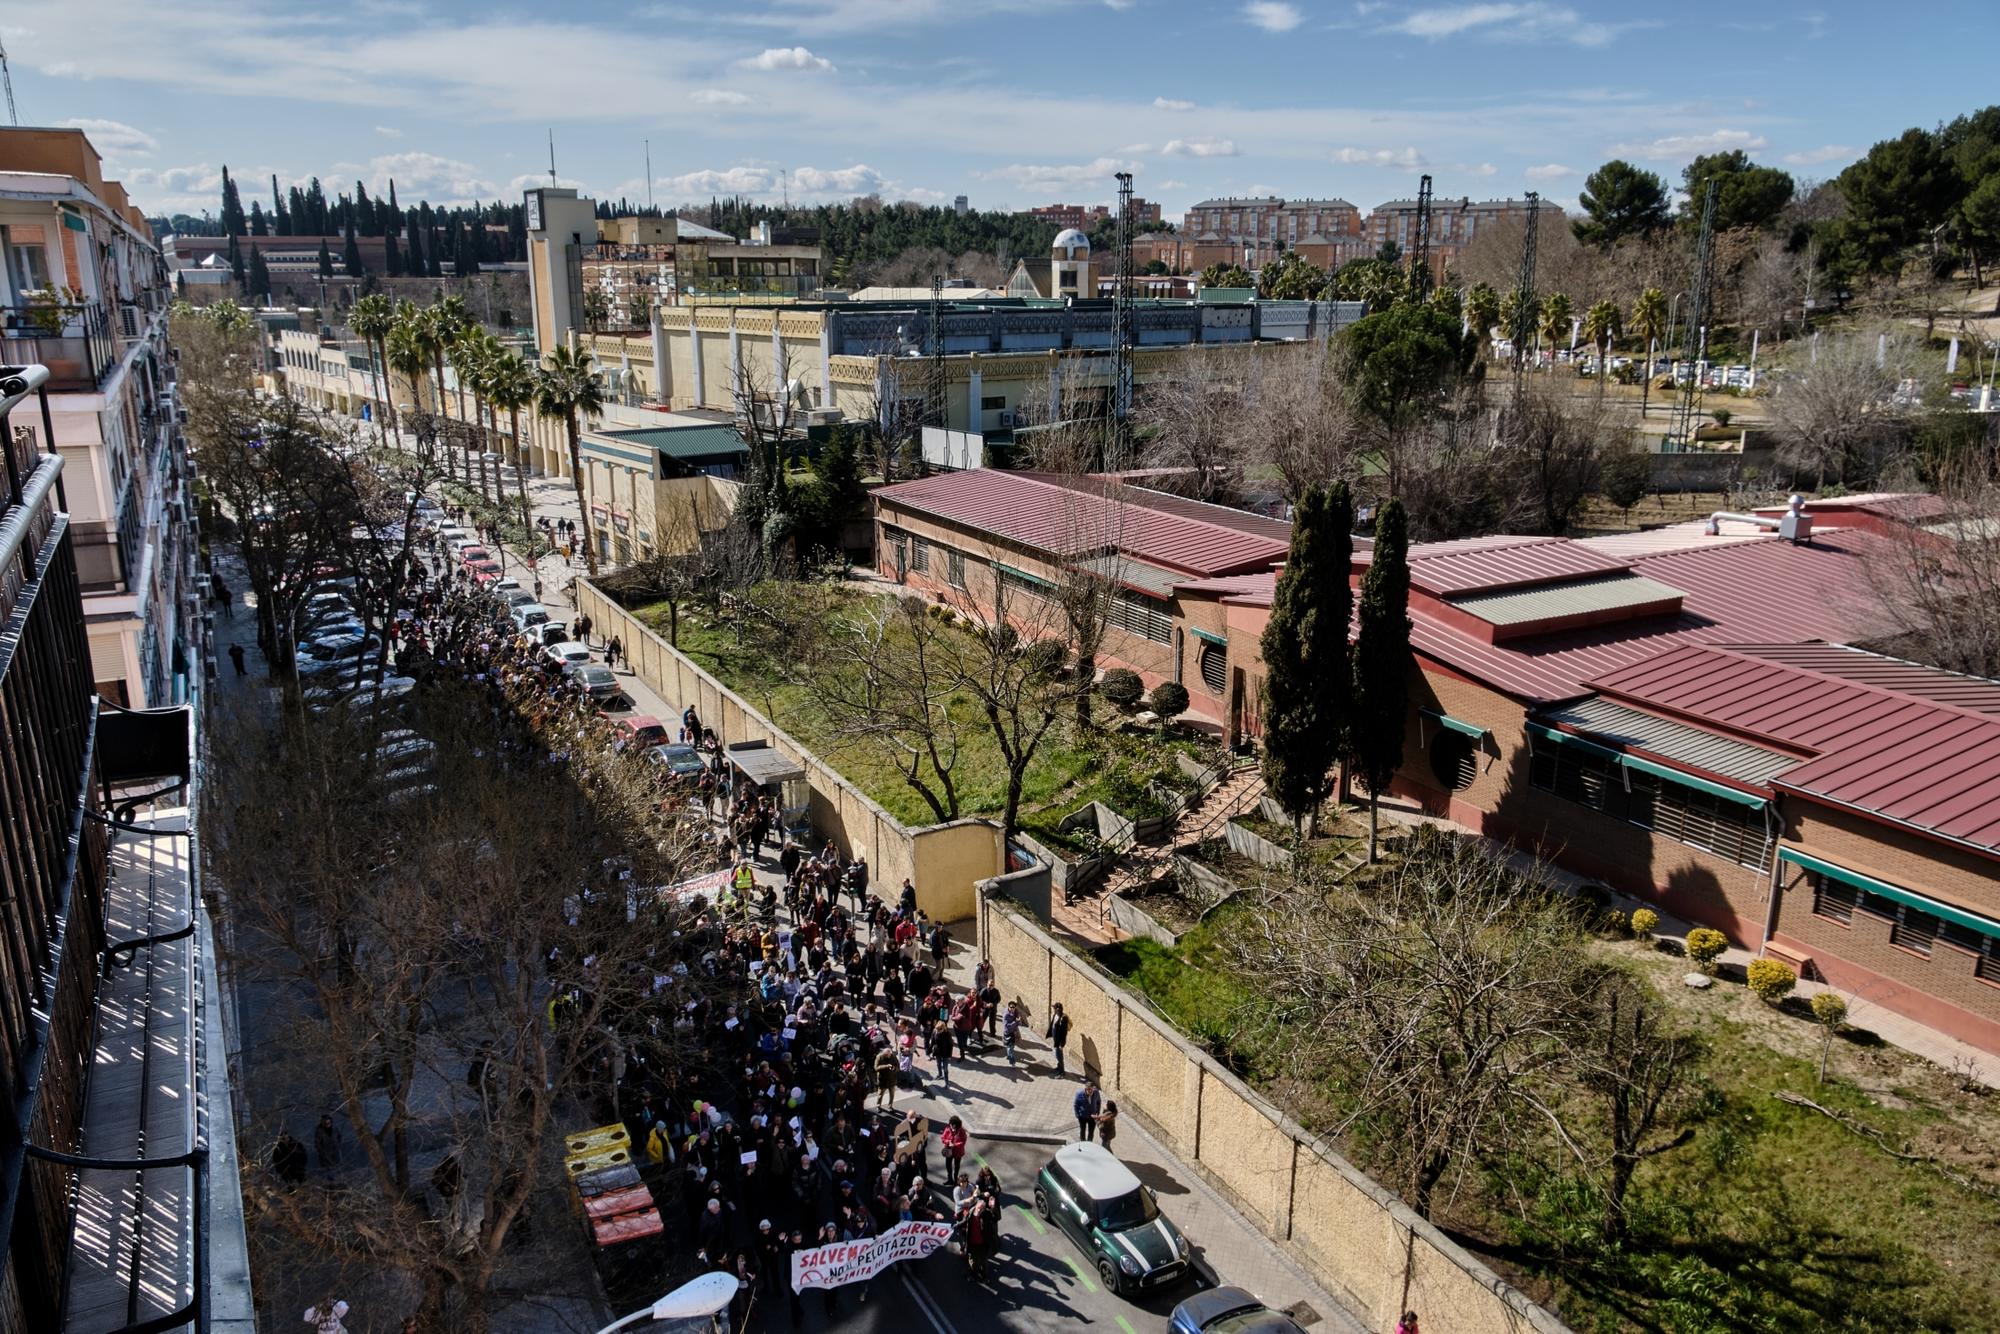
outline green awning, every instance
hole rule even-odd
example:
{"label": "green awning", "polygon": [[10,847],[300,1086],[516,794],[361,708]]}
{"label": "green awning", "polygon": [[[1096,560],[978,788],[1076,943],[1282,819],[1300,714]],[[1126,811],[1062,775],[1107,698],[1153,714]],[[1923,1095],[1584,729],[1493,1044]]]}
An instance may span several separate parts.
{"label": "green awning", "polygon": [[994,561],[994,568],[1046,590],[1055,590],[1057,585],[1046,579],[1026,572],[1000,562]]}
{"label": "green awning", "polygon": [[1190,626],[1189,631],[1197,638],[1212,644],[1226,648],[1228,644],[1226,636],[1218,635]]}
{"label": "green awning", "polygon": [[1953,906],[1809,855],[1791,848],[1779,848],[1779,860],[1898,902],[1990,937],[2000,938],[2000,922]]}
{"label": "green awning", "polygon": [[1755,809],[1763,809],[1768,803],[1764,797],[1693,775],[1672,767],[1629,754],[1541,724],[1529,722],[1526,729],[1532,735],[1602,756],[1629,768]]}
{"label": "green awning", "polygon": [[1449,730],[1459,733],[1475,740],[1479,740],[1491,734],[1491,729],[1454,718],[1435,709],[1425,707],[1420,709],[1421,716]]}

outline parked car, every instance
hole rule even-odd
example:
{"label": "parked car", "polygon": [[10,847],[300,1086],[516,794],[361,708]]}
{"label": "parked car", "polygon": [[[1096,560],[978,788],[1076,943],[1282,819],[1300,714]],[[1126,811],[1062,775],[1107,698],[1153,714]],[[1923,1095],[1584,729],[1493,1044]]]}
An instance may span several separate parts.
{"label": "parked car", "polygon": [[551,621],[547,623],[526,627],[525,631],[533,642],[545,646],[566,642],[570,639],[570,632],[567,624]]}
{"label": "parked car", "polygon": [[497,580],[492,586],[492,591],[503,594],[513,591],[521,591],[520,581],[512,577],[504,577]]}
{"label": "parked car", "polygon": [[461,563],[466,564],[482,560],[492,560],[491,554],[485,546],[477,542],[469,542],[454,548],[454,553]]}
{"label": "parked car", "polygon": [[565,641],[545,646],[544,653],[560,666],[565,667],[575,664],[585,664],[591,661],[590,650],[583,643],[572,641]]}
{"label": "parked car", "polygon": [[646,753],[646,758],[653,763],[663,766],[675,780],[697,780],[708,766],[695,747],[679,744],[653,745]]}
{"label": "parked car", "polygon": [[1037,1214],[1058,1226],[1092,1260],[1106,1289],[1114,1293],[1159,1289],[1187,1277],[1191,1250],[1187,1241],[1159,1209],[1153,1192],[1101,1144],[1081,1141],[1062,1146],[1036,1177],[1034,1200]]}
{"label": "parked car", "polygon": [[301,634],[301,639],[307,643],[342,635],[363,636],[367,634],[366,626],[361,620],[351,614],[342,612],[332,612],[308,621]]}
{"label": "parked car", "polygon": [[616,676],[610,669],[598,664],[580,663],[565,667],[565,672],[592,702],[603,708],[622,698],[622,689]]}
{"label": "parked car", "polygon": [[496,583],[495,587],[499,592],[502,603],[510,610],[515,607],[539,602],[532,592],[518,587],[507,590]]}
{"label": "parked car", "polygon": [[669,740],[667,729],[657,718],[646,714],[634,713],[615,720],[614,731],[617,740],[637,744],[642,747],[653,747],[663,745]]}
{"label": "parked car", "polygon": [[414,504],[415,511],[420,514],[434,514],[440,512],[440,508],[437,503],[427,496],[414,492],[406,491],[404,499],[406,505]]}
{"label": "parked car", "polygon": [[350,710],[370,708],[380,704],[403,700],[414,691],[416,684],[414,678],[397,676],[385,677],[380,685],[365,685],[348,696],[343,702]]}
{"label": "parked car", "polygon": [[551,619],[547,609],[537,602],[531,602],[513,606],[509,614],[515,626],[519,629],[525,629],[546,623]]}
{"label": "parked car", "polygon": [[1286,1315],[1265,1306],[1244,1289],[1226,1286],[1203,1291],[1176,1305],[1170,1317],[1168,1334],[1304,1334],[1302,1327]]}
{"label": "parked car", "polygon": [[378,743],[374,750],[374,758],[377,765],[385,769],[411,764],[421,761],[428,762],[435,759],[436,748],[433,742],[413,734],[407,739]]}

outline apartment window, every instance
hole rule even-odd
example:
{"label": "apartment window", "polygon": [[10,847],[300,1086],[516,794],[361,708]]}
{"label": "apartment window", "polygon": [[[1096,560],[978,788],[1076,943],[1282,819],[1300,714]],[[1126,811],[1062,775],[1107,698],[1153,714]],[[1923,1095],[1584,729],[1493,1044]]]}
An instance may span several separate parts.
{"label": "apartment window", "polygon": [[1538,746],[1530,768],[1533,787],[1751,868],[1763,866],[1767,833],[1760,810],[1620,765],[1610,758],[1558,743]]}
{"label": "apartment window", "polygon": [[1851,926],[1854,910],[1859,904],[1861,891],[1852,886],[1817,873],[1811,873],[1810,880],[1813,893],[1813,914],[1845,926]]}
{"label": "apartment window", "polygon": [[983,396],[981,400],[981,410],[1004,410],[1006,406],[1006,400],[1004,395],[997,396]]}
{"label": "apartment window", "polygon": [[[50,287],[46,246],[40,243],[17,242],[10,239],[7,248],[10,277],[15,293],[45,290]],[[33,234],[40,236],[38,228]]]}
{"label": "apartment window", "polygon": [[945,548],[946,578],[950,586],[961,590],[967,588],[965,554],[957,550]]}

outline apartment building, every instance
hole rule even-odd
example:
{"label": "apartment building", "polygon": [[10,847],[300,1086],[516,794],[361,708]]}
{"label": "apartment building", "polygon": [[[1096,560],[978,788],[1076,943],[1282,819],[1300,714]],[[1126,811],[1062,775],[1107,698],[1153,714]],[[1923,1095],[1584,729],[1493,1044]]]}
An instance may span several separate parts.
{"label": "apartment building", "polygon": [[1087,232],[1094,225],[1109,218],[1112,211],[1104,205],[1091,206],[1060,203],[1035,207],[1026,210],[1027,215],[1036,221],[1049,224],[1062,229],[1075,229]]}
{"label": "apartment building", "polygon": [[[1529,207],[1527,199],[1471,201],[1468,197],[1455,200],[1433,200],[1429,249],[1435,276],[1442,280],[1446,266],[1455,264],[1459,255],[1481,231],[1509,221],[1525,222]],[[1374,208],[1366,222],[1369,253],[1375,253],[1392,241],[1406,256],[1414,249],[1417,239],[1418,201],[1412,199],[1390,200]]]}
{"label": "apartment building", "polygon": [[171,291],[168,272],[144,218],[117,182],[104,179],[98,154],[80,129],[0,128],[0,363],[45,365],[50,372],[46,414],[29,413],[21,424],[46,446],[52,438],[67,460],[64,481],[86,614],[94,682],[107,699],[134,707],[155,707],[182,701],[207,654],[196,568],[195,522],[186,449],[173,398],[166,321]]}

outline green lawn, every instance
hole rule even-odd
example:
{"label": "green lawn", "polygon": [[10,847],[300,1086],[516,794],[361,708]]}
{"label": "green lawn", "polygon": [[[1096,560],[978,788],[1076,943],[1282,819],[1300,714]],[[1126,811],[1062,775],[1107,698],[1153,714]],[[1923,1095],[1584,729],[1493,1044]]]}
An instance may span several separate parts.
{"label": "green lawn", "polygon": [[[677,648],[801,741],[907,826],[935,823],[937,815],[879,746],[865,742],[832,738],[828,721],[806,688],[785,679],[762,644],[738,644],[734,630],[702,612],[683,607]],[[1051,808],[1067,813],[1095,795],[1133,816],[1158,812],[1131,809],[1133,793],[1143,794],[1145,776],[1165,773],[1172,767],[1171,748],[1193,748],[1192,740],[1163,745],[1153,738],[1128,735],[1108,726],[1117,714],[1100,700],[1094,712],[1104,726],[1079,733],[1070,719],[1059,721],[1040,746],[1027,772],[1021,805],[1025,825],[1043,823],[1040,813]],[[954,772],[962,816],[993,816],[1005,809],[1006,775],[998,744],[974,698],[960,693],[948,706],[960,743]],[[665,605],[637,608],[634,614],[665,637],[668,623]]]}

